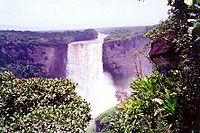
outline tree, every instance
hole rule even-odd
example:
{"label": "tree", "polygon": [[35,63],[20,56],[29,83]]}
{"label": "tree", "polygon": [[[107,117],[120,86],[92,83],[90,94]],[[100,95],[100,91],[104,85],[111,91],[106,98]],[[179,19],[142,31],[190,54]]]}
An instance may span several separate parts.
{"label": "tree", "polygon": [[75,90],[76,85],[67,79],[46,79],[42,78],[22,79],[17,78],[9,72],[0,73],[0,132],[74,132],[84,132],[86,127],[88,123],[91,119],[89,104],[76,93]]}
{"label": "tree", "polygon": [[[198,31],[200,31],[198,24],[199,13],[199,9],[195,8],[194,9],[194,5],[198,5],[197,1],[192,1],[192,3],[188,5],[184,0],[176,0],[168,3],[173,7],[171,11],[171,15],[169,19],[161,24],[158,28],[152,31],[148,36],[153,40],[151,43],[152,49],[156,48],[157,44],[162,48],[169,48],[161,54],[155,53],[151,54],[151,60],[155,63],[156,69],[162,73],[165,69],[165,75],[173,80],[172,84],[178,84],[178,88],[170,89],[174,92],[177,92],[177,96],[178,100],[176,111],[177,111],[177,121],[179,122],[176,128],[180,128],[180,132],[198,132],[200,129],[200,114],[199,101],[200,101],[199,97],[200,93],[199,89],[200,85],[198,78],[200,76],[200,72],[199,51],[197,51],[200,47],[198,39],[200,35]],[[158,57],[164,59],[163,61],[168,61],[168,59],[172,59],[168,64],[170,65],[164,65],[158,61]],[[188,31],[192,26],[192,31],[188,33]],[[170,34],[170,38],[167,36]]]}

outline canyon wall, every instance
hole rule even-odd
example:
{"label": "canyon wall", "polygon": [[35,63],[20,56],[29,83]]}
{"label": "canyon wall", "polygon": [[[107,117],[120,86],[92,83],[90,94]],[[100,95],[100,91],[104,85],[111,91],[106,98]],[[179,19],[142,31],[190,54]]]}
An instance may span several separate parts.
{"label": "canyon wall", "polygon": [[63,45],[56,45],[42,46],[36,47],[35,51],[29,56],[31,56],[35,59],[34,62],[35,63],[43,64],[42,68],[44,72],[48,74],[47,76],[50,77],[55,78],[66,77],[66,73],[67,59],[67,55],[68,47],[67,43],[66,45],[61,44]]}
{"label": "canyon wall", "polygon": [[[28,65],[33,64],[41,66],[43,72],[47,74],[47,77],[66,77],[69,70],[65,69],[68,63],[68,44],[65,40],[65,33],[53,33],[19,32],[3,31],[1,37],[0,53],[4,62],[5,60],[6,62],[2,64],[17,64]],[[144,46],[149,40],[145,38],[141,35],[136,35],[133,37],[128,37],[116,40],[105,40],[103,44],[102,56],[103,64],[103,68],[104,72],[107,72],[111,74],[114,80],[116,85],[120,85],[124,84],[128,85],[128,81],[130,81],[135,78],[141,75],[148,75],[151,70],[151,66],[146,57],[150,48],[151,47],[147,47],[143,54],[139,53]],[[73,37],[78,33],[74,33]],[[70,31],[67,35],[72,33]],[[86,35],[85,31],[83,35]],[[1,63],[2,63],[1,58],[0,59]]]}
{"label": "canyon wall", "polygon": [[48,44],[44,45],[22,45],[18,44],[20,45],[1,46],[1,53],[5,53],[2,55],[8,55],[10,58],[10,63],[20,65],[20,64],[25,65],[39,65],[44,73],[46,74],[46,77],[53,77],[51,78],[60,77],[66,77],[66,73],[67,57],[67,44],[62,44],[52,45]]}
{"label": "canyon wall", "polygon": [[18,77],[24,78],[37,77],[51,77],[53,78],[58,77],[58,78],[62,77],[66,77],[67,54],[68,48],[68,44],[72,42],[88,40],[92,40],[97,38],[98,34],[95,30],[91,29],[87,29],[85,30],[69,31],[69,30],[57,32],[53,32],[49,31],[45,32],[21,31],[0,30],[0,70],[7,69],[14,73]]}
{"label": "canyon wall", "polygon": [[144,76],[150,74],[152,66],[150,62],[149,62],[147,58],[150,49],[149,45],[144,51],[143,49],[148,42],[150,40],[145,38],[141,35],[139,35],[128,39],[112,41],[104,42],[103,47],[103,68],[105,72],[109,72],[112,76],[116,85],[122,88],[127,88],[129,84],[128,84],[131,80],[136,78],[139,76]]}

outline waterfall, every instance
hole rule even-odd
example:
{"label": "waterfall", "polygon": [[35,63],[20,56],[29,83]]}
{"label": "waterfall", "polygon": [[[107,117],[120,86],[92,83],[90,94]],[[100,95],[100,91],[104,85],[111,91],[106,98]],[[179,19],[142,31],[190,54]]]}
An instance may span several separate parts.
{"label": "waterfall", "polygon": [[87,100],[90,103],[92,111],[91,113],[94,118],[107,109],[114,106],[117,102],[115,95],[116,88],[113,85],[111,77],[107,74],[103,72],[102,52],[103,46],[103,39],[107,36],[103,34],[99,34],[97,39],[89,41],[82,41],[70,43],[68,46],[68,67],[67,65],[68,74],[67,74],[69,78],[78,83],[78,87],[76,89],[77,93]]}

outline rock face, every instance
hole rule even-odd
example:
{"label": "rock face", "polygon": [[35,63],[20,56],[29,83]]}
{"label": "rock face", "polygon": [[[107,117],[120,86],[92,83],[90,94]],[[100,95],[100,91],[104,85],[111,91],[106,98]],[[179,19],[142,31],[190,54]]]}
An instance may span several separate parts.
{"label": "rock face", "polygon": [[62,44],[54,45],[47,44],[49,45],[32,45],[31,47],[27,45],[17,45],[17,47],[14,45],[7,46],[3,47],[2,45],[1,50],[1,52],[3,52],[7,53],[7,55],[11,56],[12,62],[14,64],[22,64],[24,65],[37,64],[41,65],[42,71],[48,75],[45,76],[54,78],[57,77],[66,77],[66,73],[67,53],[67,43],[66,45]]}
{"label": "rock face", "polygon": [[[149,74],[151,70],[151,65],[145,57],[148,55],[149,47],[144,51],[144,54],[141,54],[140,51],[149,40],[144,38],[141,34],[132,38],[112,41],[105,41],[103,44],[103,53],[102,57],[103,63],[103,69],[105,72],[109,72],[112,76],[116,85],[120,85],[120,86],[124,84],[128,85],[128,82],[135,78]],[[11,43],[5,45],[1,45],[0,50],[1,53],[6,53],[2,55],[8,55],[9,59],[7,64],[22,64],[26,65],[33,64],[40,64],[43,72],[47,74],[47,77],[53,77],[51,78],[60,77],[66,77],[67,72],[68,54],[68,44],[61,43],[61,44],[57,43],[53,44],[49,43],[45,44],[39,44],[35,45],[33,44],[29,45],[25,43],[15,45]]]}
{"label": "rock face", "polygon": [[52,32],[49,31],[45,32],[21,31],[13,31],[15,30],[9,31],[10,30],[2,31],[0,29],[0,69],[5,68],[14,72],[20,77],[24,77],[28,78],[32,76],[37,78],[37,73],[42,73],[38,76],[55,78],[56,77],[60,78],[61,77],[66,77],[67,54],[68,48],[68,44],[72,42],[96,39],[98,34],[95,30],[91,29],[87,29],[85,30],[74,31]]}
{"label": "rock face", "polygon": [[35,50],[30,56],[31,56],[35,59],[34,62],[35,63],[43,64],[42,70],[49,75],[46,76],[53,78],[58,77],[58,78],[62,77],[66,77],[66,73],[67,57],[67,53],[68,49],[67,44],[65,45],[57,45],[41,46],[37,46]]}
{"label": "rock face", "polygon": [[174,33],[172,32],[168,32],[159,37],[159,39],[158,39],[151,44],[151,49],[149,53],[150,58],[152,62],[158,66],[156,67],[158,67],[162,69],[176,68],[180,63],[180,52],[178,51],[176,51],[176,49],[175,45],[171,45],[171,42],[173,42],[173,37]]}
{"label": "rock face", "polygon": [[112,76],[116,85],[121,87],[125,87],[124,84],[128,85],[127,81],[128,82],[132,80],[131,79],[137,78],[139,76],[143,76],[148,75],[151,71],[152,66],[151,64],[146,57],[147,56],[150,49],[150,47],[146,47],[146,48],[141,54],[142,49],[146,46],[144,45],[150,40],[145,38],[141,35],[125,40],[117,41],[104,42],[103,47],[103,67],[104,71],[111,73]]}

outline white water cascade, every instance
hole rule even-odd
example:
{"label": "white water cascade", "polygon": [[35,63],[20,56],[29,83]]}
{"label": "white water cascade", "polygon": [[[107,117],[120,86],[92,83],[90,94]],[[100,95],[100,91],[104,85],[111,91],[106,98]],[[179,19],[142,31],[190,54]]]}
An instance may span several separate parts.
{"label": "white water cascade", "polygon": [[82,41],[70,43],[68,46],[68,64],[67,68],[68,72],[67,76],[73,80],[73,81],[78,83],[78,87],[76,89],[77,93],[87,100],[91,105],[92,112],[91,113],[93,118],[97,116],[104,111],[114,106],[117,102],[115,95],[116,90],[109,75],[104,73],[103,70],[102,55],[103,43],[103,39],[107,36],[103,34],[99,34],[98,39],[87,41]]}

